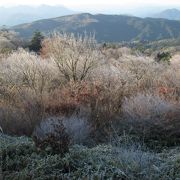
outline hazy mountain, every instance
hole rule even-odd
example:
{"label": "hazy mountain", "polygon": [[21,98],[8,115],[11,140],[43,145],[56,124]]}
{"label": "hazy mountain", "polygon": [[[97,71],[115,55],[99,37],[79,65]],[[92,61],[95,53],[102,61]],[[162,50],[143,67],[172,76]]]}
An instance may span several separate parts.
{"label": "hazy mountain", "polygon": [[162,18],[172,20],[180,20],[180,10],[176,9],[168,9],[166,10],[161,12],[157,14],[153,15],[153,17],[158,18]]}
{"label": "hazy mountain", "polygon": [[58,17],[60,16],[72,14],[75,12],[71,10],[70,10],[65,7],[61,6],[54,6],[43,5],[35,7],[31,6],[24,6],[6,7],[0,7],[0,26],[4,25],[9,26],[17,25],[18,24],[27,23],[42,19]]}
{"label": "hazy mountain", "polygon": [[37,30],[41,31],[47,34],[54,31],[67,32],[72,32],[76,34],[80,34],[85,32],[88,33],[95,33],[96,37],[98,41],[103,41],[116,42],[121,41],[144,40],[158,40],[163,39],[180,37],[180,21],[166,20],[167,19],[139,18],[130,16],[114,15],[102,15],[104,14],[93,15],[85,13],[86,14],[81,14],[65,16],[51,19],[47,19],[38,21],[31,23],[24,24],[13,27],[13,30],[20,33],[21,37],[31,37],[34,31]]}

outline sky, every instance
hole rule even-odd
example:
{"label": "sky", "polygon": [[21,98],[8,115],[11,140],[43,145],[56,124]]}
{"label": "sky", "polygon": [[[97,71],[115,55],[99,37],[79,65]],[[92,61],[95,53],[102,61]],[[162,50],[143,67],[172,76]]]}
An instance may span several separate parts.
{"label": "sky", "polygon": [[14,5],[20,5],[18,4],[27,5],[38,5],[42,4],[55,5],[59,4],[60,5],[64,5],[68,7],[75,7],[86,6],[101,5],[106,6],[111,5],[117,6],[115,5],[122,6],[126,6],[131,5],[129,6],[136,5],[168,5],[180,5],[180,0],[110,0],[112,1],[108,0],[0,0],[0,6]]}
{"label": "sky", "polygon": [[142,14],[148,13],[147,11],[151,12],[155,11],[154,12],[162,10],[169,8],[179,8],[180,10],[180,0],[0,0],[0,6],[6,6],[27,5],[31,5],[35,6],[43,4],[52,5],[62,5],[72,10],[74,10],[80,12],[90,12],[95,13],[100,12],[113,13],[117,13],[121,10],[121,13],[128,14],[132,13],[141,15]]}

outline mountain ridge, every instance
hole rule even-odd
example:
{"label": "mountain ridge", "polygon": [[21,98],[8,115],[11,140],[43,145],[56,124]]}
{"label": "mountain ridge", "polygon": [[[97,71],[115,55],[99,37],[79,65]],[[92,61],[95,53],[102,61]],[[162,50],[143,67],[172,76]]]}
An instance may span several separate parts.
{"label": "mountain ridge", "polygon": [[172,20],[180,20],[180,10],[175,8],[171,8],[173,9],[167,9],[163,11],[152,16],[152,17],[157,18],[162,18]]}
{"label": "mountain ridge", "polygon": [[74,33],[77,34],[81,34],[85,32],[89,33],[95,33],[98,41],[102,42],[106,41],[111,42],[127,41],[144,40],[150,41],[153,40],[157,40],[180,37],[180,31],[179,33],[180,25],[180,21],[162,19],[150,18],[141,18],[132,16],[116,15],[112,15],[98,14],[94,15],[89,13],[81,13],[79,14],[64,16],[48,19],[39,20],[32,23],[28,23],[15,26],[11,29],[19,33],[22,37],[29,38],[32,36],[33,32],[37,30],[41,31],[45,34],[49,34],[54,31]]}
{"label": "mountain ridge", "polygon": [[29,23],[34,21],[46,18],[52,18],[64,15],[74,14],[76,12],[63,6],[55,6],[43,5],[37,6],[19,5],[21,6],[7,7],[0,7],[0,26],[4,25],[8,26],[12,26],[25,23]]}

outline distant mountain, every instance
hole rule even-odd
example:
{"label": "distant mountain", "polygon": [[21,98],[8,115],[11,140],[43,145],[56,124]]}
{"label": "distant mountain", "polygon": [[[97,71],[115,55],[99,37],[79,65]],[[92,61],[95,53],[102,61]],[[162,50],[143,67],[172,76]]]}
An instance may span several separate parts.
{"label": "distant mountain", "polygon": [[75,12],[66,8],[67,7],[59,6],[54,6],[42,5],[40,6],[35,7],[31,6],[24,6],[6,7],[0,7],[0,26],[4,25],[9,26],[13,26],[18,24],[27,23],[42,19],[58,17],[60,16],[74,14]]}
{"label": "distant mountain", "polygon": [[35,30],[38,30],[46,34],[50,33],[54,31],[67,32],[72,32],[76,34],[83,34],[84,32],[89,33],[95,33],[97,40],[101,42],[107,41],[108,42],[132,41],[139,40],[158,40],[163,39],[180,37],[180,21],[167,20],[165,19],[141,18],[129,16],[117,15],[102,15],[104,14],[93,15],[86,13],[82,14],[72,15],[50,19],[46,19],[16,26],[12,28],[14,31],[18,32],[21,36],[26,38],[30,38]]}
{"label": "distant mountain", "polygon": [[180,10],[176,9],[168,9],[166,10],[161,12],[152,16],[155,18],[162,18],[172,20],[180,20]]}

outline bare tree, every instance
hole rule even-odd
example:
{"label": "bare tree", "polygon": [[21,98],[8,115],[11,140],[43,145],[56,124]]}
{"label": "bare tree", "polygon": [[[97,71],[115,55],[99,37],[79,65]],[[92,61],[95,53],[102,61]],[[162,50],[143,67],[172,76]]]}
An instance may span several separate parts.
{"label": "bare tree", "polygon": [[53,59],[59,69],[60,73],[64,76],[66,80],[80,81],[86,78],[91,71],[97,64],[99,57],[100,59],[99,52],[97,49],[97,44],[94,37],[92,35],[91,37],[85,36],[80,36],[76,38],[73,34],[68,35],[66,34],[62,34],[56,33],[50,38],[48,38],[44,40],[43,44],[42,53],[46,54],[47,55]]}

